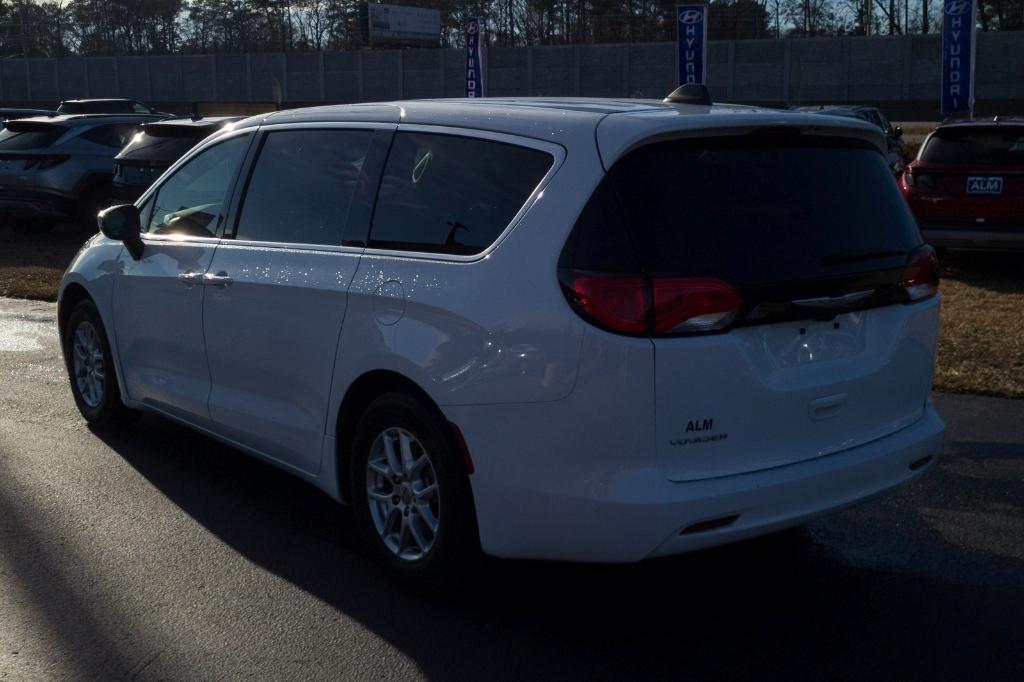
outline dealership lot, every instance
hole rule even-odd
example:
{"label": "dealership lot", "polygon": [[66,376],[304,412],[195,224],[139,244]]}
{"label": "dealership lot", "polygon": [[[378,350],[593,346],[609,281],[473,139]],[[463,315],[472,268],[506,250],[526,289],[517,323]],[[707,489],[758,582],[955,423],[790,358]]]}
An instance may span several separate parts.
{"label": "dealership lot", "polygon": [[254,460],[163,420],[147,416],[123,435],[101,437],[85,428],[70,398],[56,340],[52,303],[0,300],[0,596],[0,679],[110,677],[354,677],[358,678],[601,677],[757,676],[770,678],[953,677],[1019,678],[1024,662],[1018,639],[1024,596],[1024,433],[1019,402],[978,397],[937,395],[936,400],[949,428],[946,454],[932,475],[900,493],[787,534],[725,549],[635,566],[611,567],[492,562],[475,588],[455,597],[429,599],[404,592],[381,575],[354,541],[349,516],[313,489]]}

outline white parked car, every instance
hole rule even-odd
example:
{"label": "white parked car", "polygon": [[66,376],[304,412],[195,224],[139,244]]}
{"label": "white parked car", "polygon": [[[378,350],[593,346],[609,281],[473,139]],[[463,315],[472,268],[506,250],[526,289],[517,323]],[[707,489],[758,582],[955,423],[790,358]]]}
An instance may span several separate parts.
{"label": "white parked car", "polygon": [[98,426],[120,426],[138,409],[162,414],[277,465],[349,504],[371,550],[398,576],[430,585],[452,581],[479,555],[626,563],[721,544],[792,526],[907,483],[926,470],[940,449],[944,426],[929,401],[939,315],[936,264],[886,167],[886,141],[878,128],[854,120],[746,107],[631,100],[488,99],[338,106],[278,112],[240,122],[207,139],[168,170],[135,204],[102,212],[101,229],[76,256],[61,285],[59,319],[72,390],[84,418]]}

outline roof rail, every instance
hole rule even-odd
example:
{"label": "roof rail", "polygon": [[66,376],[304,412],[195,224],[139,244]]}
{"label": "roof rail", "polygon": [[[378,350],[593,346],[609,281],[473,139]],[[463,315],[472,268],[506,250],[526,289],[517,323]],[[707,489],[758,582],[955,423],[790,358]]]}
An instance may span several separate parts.
{"label": "roof rail", "polygon": [[706,105],[710,106],[712,103],[708,89],[704,84],[689,83],[679,87],[663,100],[666,103],[690,104],[699,105]]}

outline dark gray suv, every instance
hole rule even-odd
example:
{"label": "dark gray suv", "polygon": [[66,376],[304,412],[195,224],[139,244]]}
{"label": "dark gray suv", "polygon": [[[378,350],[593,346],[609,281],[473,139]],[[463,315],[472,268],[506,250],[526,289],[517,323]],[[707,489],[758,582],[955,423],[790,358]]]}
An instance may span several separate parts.
{"label": "dark gray suv", "polygon": [[79,222],[93,227],[96,213],[110,204],[114,157],[137,133],[142,124],[160,118],[153,115],[70,115],[32,118],[10,121],[0,133],[0,215],[15,228],[26,231],[47,229],[57,222]]}

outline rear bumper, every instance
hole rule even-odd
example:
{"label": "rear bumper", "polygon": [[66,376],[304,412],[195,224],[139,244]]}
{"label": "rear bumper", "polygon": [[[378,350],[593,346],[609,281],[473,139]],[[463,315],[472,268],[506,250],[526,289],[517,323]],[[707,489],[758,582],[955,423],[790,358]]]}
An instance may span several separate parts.
{"label": "rear bumper", "polygon": [[[573,561],[628,562],[681,553],[724,544],[780,530],[853,505],[910,482],[928,470],[942,448],[944,424],[930,404],[919,421],[889,436],[833,455],[762,471],[690,482],[671,482],[654,467],[623,467],[609,476],[591,476],[580,470],[575,486],[518,486],[480,476],[482,466],[472,478],[483,550],[494,556]],[[736,521],[717,529],[686,533],[681,532],[695,524],[737,515]],[[548,472],[539,470],[526,477],[520,468],[517,478],[522,482],[534,477],[543,482]],[[562,458],[569,453],[551,453]]]}
{"label": "rear bumper", "polygon": [[1024,249],[1024,225],[1011,227],[1004,227],[995,229],[971,225],[938,225],[925,223],[920,225],[920,229],[926,242],[938,247],[994,249]]}
{"label": "rear bumper", "polygon": [[35,191],[29,191],[22,193],[0,195],[0,214],[13,217],[46,220],[55,220],[71,218],[77,215],[80,205],[78,201],[63,195],[55,193]]}

